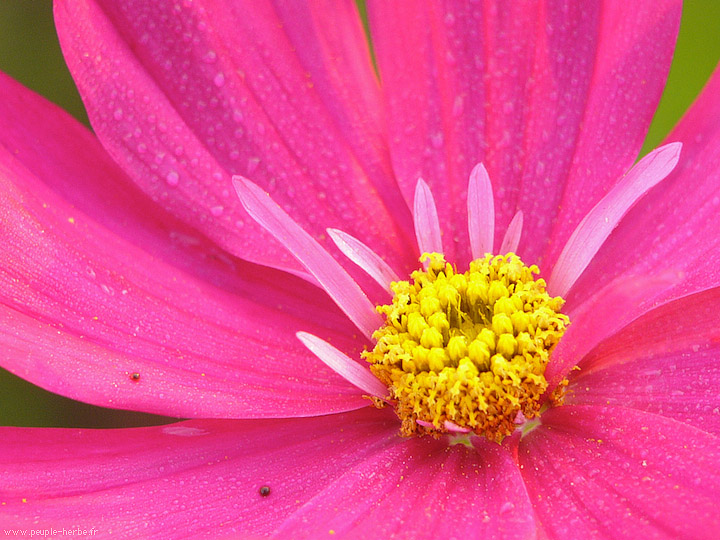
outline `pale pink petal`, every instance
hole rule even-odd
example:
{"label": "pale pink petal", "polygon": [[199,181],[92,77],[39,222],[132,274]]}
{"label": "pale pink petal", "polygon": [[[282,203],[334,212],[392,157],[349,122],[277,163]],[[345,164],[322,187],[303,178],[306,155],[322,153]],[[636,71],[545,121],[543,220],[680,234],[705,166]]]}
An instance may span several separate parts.
{"label": "pale pink petal", "polygon": [[260,1],[214,2],[207,0],[180,3],[101,0],[71,0],[55,3],[55,15],[61,46],[87,108],[95,132],[109,152],[135,183],[161,206],[232,253],[254,262],[285,269],[300,269],[296,260],[246,215],[232,190],[231,175],[242,174],[263,186],[314,238],[322,239],[328,226],[342,228],[400,266],[414,265],[415,256],[405,239],[412,236],[410,213],[395,184],[384,138],[384,112],[361,21],[353,2],[322,1],[309,3]]}
{"label": "pale pink petal", "polygon": [[526,221],[519,254],[531,262],[539,262],[550,238],[556,238],[560,249],[581,219],[634,162],[662,91],[670,63],[681,12],[680,0],[643,0],[635,2],[509,2],[498,0],[482,2],[394,2],[369,0],[368,13],[386,107],[392,163],[407,202],[413,201],[416,178],[423,177],[435,195],[448,258],[463,267],[471,255],[465,216],[467,178],[477,162],[483,162],[491,178],[496,200],[496,246],[517,210],[522,210]]}
{"label": "pale pink petal", "polygon": [[372,396],[383,398],[388,395],[388,389],[370,371],[367,365],[363,366],[350,358],[342,352],[317,336],[304,332],[297,332],[297,337],[306,347],[329,367],[352,384]]}
{"label": "pale pink petal", "polygon": [[269,232],[298,259],[306,270],[312,274],[327,293],[366,337],[370,339],[373,332],[381,326],[382,320],[373,305],[355,281],[334,258],[281,208],[258,186],[243,177],[234,177],[233,184],[238,196],[248,213]]}
{"label": "pale pink petal", "polygon": [[415,232],[418,246],[420,253],[443,253],[442,235],[441,231],[434,199],[432,194],[427,184],[422,179],[418,179],[416,187],[413,208]]}
{"label": "pale pink petal", "polygon": [[519,450],[520,467],[535,510],[550,538],[574,540],[580,538],[714,538],[720,536],[720,514],[717,510],[717,502],[720,498],[720,439],[692,426],[653,414],[617,407],[564,405],[547,411],[542,417],[542,425],[522,439]]}
{"label": "pale pink petal", "polygon": [[720,436],[720,354],[720,328],[717,323],[717,315],[720,310],[720,289],[715,288],[668,303],[647,313],[594,349],[581,363],[568,389],[567,403],[609,405],[630,407],[666,416],[695,426]]}
{"label": "pale pink petal", "polygon": [[[0,489],[0,522],[5,528],[42,529],[96,528],[95,538],[137,540],[191,538],[264,538],[328,486],[389,447],[405,443],[397,434],[397,422],[392,413],[368,408],[355,413],[289,420],[239,421],[215,420],[192,421],[149,428],[114,430],[77,430],[0,428],[0,466],[4,474]],[[260,493],[264,485],[270,489],[265,497]]]}
{"label": "pale pink petal", "polygon": [[518,211],[513,218],[510,223],[503,238],[499,253],[504,254],[517,251],[522,233],[523,225],[523,220],[524,220],[522,211]]}
{"label": "pale pink petal", "polygon": [[653,276],[629,276],[610,281],[591,298],[580,304],[566,306],[565,311],[572,322],[553,352],[545,374],[549,384],[548,391],[552,391],[558,383],[570,373],[574,366],[583,363],[586,355],[598,344],[656,305],[659,298],[683,279],[682,274],[670,271]]}
{"label": "pale pink petal", "polygon": [[632,168],[608,194],[594,206],[582,220],[570,237],[558,258],[548,282],[548,289],[551,295],[565,296],[613,230],[631,207],[653,187],[665,178],[677,164],[682,144],[672,143],[651,152]]}
{"label": "pale pink petal", "polygon": [[[294,295],[283,292],[301,280],[276,272],[263,276],[250,275],[247,284],[237,278],[234,287],[217,287],[175,267],[126,242],[51,191],[20,161],[27,155],[0,146],[0,227],[4,233],[0,248],[0,365],[47,390],[98,405],[184,417],[256,417],[305,415],[357,408],[365,405],[354,388],[323,365],[298,342],[293,334],[301,329],[328,338],[347,351],[361,352],[361,340],[353,338],[353,327],[337,308],[330,309],[301,287]],[[45,173],[63,174],[67,171],[48,160]],[[275,291],[267,281],[280,278]]]}
{"label": "pale pink petal", "polygon": [[471,430],[469,428],[465,428],[447,420],[445,420],[443,424],[445,428],[446,429],[451,432],[460,433],[470,433]]}
{"label": "pale pink petal", "polygon": [[720,70],[716,70],[706,88],[675,130],[667,138],[671,141],[679,141],[684,145],[678,166],[658,189],[653,190],[631,210],[605,244],[571,292],[568,303],[580,303],[593,294],[602,283],[608,280],[630,276],[650,276],[670,272],[682,273],[684,278],[662,296],[666,300],[720,285],[720,179]]}
{"label": "pale pink petal", "polygon": [[470,175],[467,197],[468,229],[472,259],[482,258],[486,253],[493,253],[493,247],[495,231],[494,201],[492,187],[487,171],[482,163],[474,167]]}
{"label": "pale pink petal", "polygon": [[400,280],[395,271],[378,255],[370,248],[352,236],[338,229],[328,229],[327,231],[333,241],[341,252],[362,269],[382,287],[387,290],[389,290],[391,282]]}
{"label": "pale pink petal", "polygon": [[479,441],[476,453],[462,445],[448,447],[446,441],[426,437],[409,439],[388,445],[371,455],[366,452],[362,461],[341,476],[328,482],[324,488],[293,515],[276,531],[279,537],[320,538],[332,537],[371,538],[482,538],[502,540],[532,538],[536,528],[533,511],[516,465],[508,452],[496,444]]}

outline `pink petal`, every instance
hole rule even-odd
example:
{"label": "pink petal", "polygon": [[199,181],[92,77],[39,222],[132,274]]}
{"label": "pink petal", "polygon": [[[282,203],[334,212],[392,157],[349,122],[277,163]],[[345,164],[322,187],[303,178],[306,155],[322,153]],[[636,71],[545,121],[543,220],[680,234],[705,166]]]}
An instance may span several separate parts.
{"label": "pink petal", "polygon": [[622,406],[666,416],[720,436],[720,364],[717,360],[720,355],[720,329],[717,324],[717,314],[720,309],[720,289],[715,288],[671,302],[649,312],[597,347],[584,359],[568,390],[568,403]]}
{"label": "pink petal", "polygon": [[720,520],[716,505],[720,495],[720,473],[716,465],[720,459],[720,440],[692,426],[659,416],[621,407],[581,406],[566,405],[547,411],[542,417],[542,426],[528,434],[520,443],[519,462],[535,511],[551,539],[600,538],[713,538],[720,535]]}
{"label": "pink petal", "polygon": [[306,347],[329,367],[352,384],[372,396],[383,398],[388,395],[388,390],[370,371],[368,366],[361,365],[325,341],[311,334],[304,332],[298,332],[297,337]]}
{"label": "pink petal", "polygon": [[662,188],[654,190],[633,208],[596,256],[571,293],[568,303],[579,303],[596,291],[599,283],[629,276],[652,276],[669,272],[681,273],[683,277],[675,287],[664,292],[662,299],[667,300],[720,285],[720,221],[718,217],[720,210],[720,69],[716,71],[706,88],[675,130],[668,136],[668,140],[682,142],[683,148],[680,160],[674,171],[662,184]]}
{"label": "pink petal", "polygon": [[[331,339],[346,351],[360,352],[361,344],[352,338],[353,329],[342,315],[300,289],[293,295],[282,292],[297,279],[274,272],[269,277],[284,277],[275,292],[262,277],[251,276],[245,285],[238,279],[232,291],[214,286],[176,268],[121,239],[49,190],[25,165],[11,149],[0,148],[0,226],[4,232],[0,250],[0,364],[16,374],[51,391],[94,404],[183,417],[245,417],[294,416],[353,409],[365,405],[355,389],[319,362],[294,338],[300,329]],[[46,174],[65,174],[65,170],[48,159]]]}
{"label": "pink petal", "polygon": [[504,254],[517,251],[522,233],[523,225],[523,215],[522,211],[518,211],[509,224],[504,237],[503,238],[499,253]]}
{"label": "pink petal", "polygon": [[419,179],[416,186],[413,209],[415,231],[418,247],[420,253],[443,253],[443,248],[441,236],[441,231],[434,199],[432,194],[427,184],[421,179]]}
{"label": "pink petal", "polygon": [[640,160],[582,220],[570,237],[558,258],[548,282],[548,289],[551,295],[565,296],[613,230],[631,207],[653,187],[665,178],[677,164],[682,144],[672,143],[655,150]]}
{"label": "pink petal", "polygon": [[635,160],[661,93],[670,64],[681,11],[680,0],[559,4],[542,2],[415,3],[372,0],[368,2],[369,19],[385,98],[392,163],[407,202],[412,202],[416,178],[423,177],[436,197],[448,258],[463,267],[470,256],[464,212],[466,181],[475,163],[483,162],[492,180],[496,201],[496,246],[515,212],[522,209],[526,222],[520,256],[537,263],[551,237],[561,244],[555,257],[577,224]]}
{"label": "pink petal", "polygon": [[492,187],[487,171],[482,163],[474,167],[470,175],[467,197],[468,228],[472,259],[482,258],[486,253],[493,253],[493,245],[495,229],[494,220],[494,201]]}
{"label": "pink petal", "polygon": [[366,454],[363,461],[330,482],[276,531],[279,537],[298,538],[323,538],[331,534],[341,538],[460,538],[521,539],[531,538],[535,531],[534,516],[517,468],[510,454],[496,444],[480,443],[476,453],[461,445],[447,448],[447,441],[422,438],[407,439],[381,449],[372,455]]}
{"label": "pink petal", "polygon": [[263,186],[314,238],[323,238],[328,225],[342,228],[394,263],[414,266],[415,254],[409,250],[405,238],[412,235],[410,215],[395,184],[384,140],[384,113],[362,25],[354,4],[325,1],[309,4],[274,2],[217,3],[204,0],[182,3],[100,0],[72,0],[55,5],[55,16],[62,47],[86,105],[95,133],[136,184],[167,210],[232,253],[252,261],[283,269],[300,270],[296,261],[244,213],[232,190],[231,175],[240,173]]}
{"label": "pink petal", "polygon": [[355,238],[340,230],[336,229],[328,229],[327,231],[334,243],[343,254],[362,269],[382,287],[388,291],[392,281],[399,281],[399,277],[391,267],[378,255],[370,248]]}
{"label": "pink petal", "polygon": [[617,332],[639,316],[657,304],[656,300],[682,280],[682,274],[668,271],[664,274],[652,276],[631,276],[617,279],[608,283],[591,298],[579,305],[569,303],[565,310],[572,322],[553,352],[545,374],[549,384],[548,390],[552,391],[558,383],[570,373],[576,365],[583,365],[586,355],[597,345]]}
{"label": "pink petal", "polygon": [[[7,528],[96,528],[95,538],[152,539],[177,539],[179,534],[189,538],[263,538],[334,482],[387,448],[405,442],[397,436],[397,422],[391,413],[368,409],[353,413],[292,420],[246,421],[191,421],[149,428],[114,430],[77,430],[0,428],[0,463],[4,478],[0,488],[0,522]],[[270,487],[267,496],[260,495],[262,486]]]}
{"label": "pink petal", "polygon": [[242,203],[249,215],[269,232],[299,260],[305,269],[312,274],[327,293],[366,337],[371,340],[373,332],[382,325],[382,319],[364,293],[353,279],[331,255],[271,199],[269,195],[259,187],[243,177],[234,177],[233,184]]}

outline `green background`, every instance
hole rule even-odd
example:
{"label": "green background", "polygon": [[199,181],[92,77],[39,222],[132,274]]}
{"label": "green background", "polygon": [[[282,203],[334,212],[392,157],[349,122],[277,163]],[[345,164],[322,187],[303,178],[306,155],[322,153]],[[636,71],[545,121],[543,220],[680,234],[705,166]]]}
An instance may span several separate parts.
{"label": "green background", "polygon": [[[64,65],[53,26],[51,1],[47,0],[0,0],[0,69],[61,106],[86,123],[87,119],[71,78]],[[647,152],[660,142],[695,98],[712,72],[720,56],[720,0],[688,0],[685,4],[678,44],[666,89],[647,138],[643,152]],[[0,425],[106,427],[143,425],[168,421],[161,417],[123,411],[115,411],[82,404],[44,391],[0,369]]]}

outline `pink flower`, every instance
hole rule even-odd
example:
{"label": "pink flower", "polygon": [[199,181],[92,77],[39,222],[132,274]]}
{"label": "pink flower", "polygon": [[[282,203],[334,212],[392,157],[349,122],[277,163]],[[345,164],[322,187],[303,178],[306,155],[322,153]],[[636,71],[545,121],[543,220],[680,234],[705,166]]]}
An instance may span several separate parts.
{"label": "pink flower", "polygon": [[[63,0],[54,6],[61,43],[89,112],[95,135],[3,75],[0,107],[2,366],[44,388],[89,403],[191,419],[166,426],[106,431],[5,428],[0,429],[0,522],[5,529],[85,530],[87,536],[114,538],[385,537],[416,538],[712,538],[720,535],[717,502],[720,498],[720,333],[718,329],[720,210],[720,75],[716,74],[668,141],[632,168],[667,74],[680,15],[680,0],[593,3],[495,2],[367,2],[377,74],[353,2],[255,2]],[[403,425],[438,436],[399,437],[398,399],[370,373],[360,354],[376,346],[372,332],[385,323],[372,306],[389,303],[388,280],[408,280],[422,251],[441,251],[461,274],[484,251],[515,250],[526,263],[538,265],[552,295],[563,295],[570,325],[546,365],[540,416],[517,414],[518,431],[494,440],[470,434],[443,409],[440,420],[406,416]],[[546,396],[567,377],[564,405]]]}

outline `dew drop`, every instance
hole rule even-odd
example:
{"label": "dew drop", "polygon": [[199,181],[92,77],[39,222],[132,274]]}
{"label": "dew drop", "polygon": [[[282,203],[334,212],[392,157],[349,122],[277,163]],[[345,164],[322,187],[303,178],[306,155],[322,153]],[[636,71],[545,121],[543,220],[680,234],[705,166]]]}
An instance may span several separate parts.
{"label": "dew drop", "polygon": [[214,206],[210,208],[210,211],[213,216],[218,217],[222,214],[224,210],[223,206],[217,205],[219,206]]}
{"label": "dew drop", "polygon": [[217,58],[217,54],[213,50],[209,50],[203,57],[203,61],[210,64],[215,62]]}
{"label": "dew drop", "polygon": [[432,146],[436,148],[440,148],[443,146],[444,138],[442,132],[438,132],[430,136]]}
{"label": "dew drop", "polygon": [[121,108],[117,108],[113,113],[113,116],[116,121],[118,121],[122,119],[123,117],[123,111]]}
{"label": "dew drop", "polygon": [[512,512],[515,508],[515,504],[509,501],[505,501],[507,502],[504,502],[499,511],[501,516],[504,516]]}
{"label": "dew drop", "polygon": [[167,184],[171,186],[175,186],[178,185],[179,181],[179,176],[177,172],[175,171],[170,171],[166,176],[166,180]]}
{"label": "dew drop", "polygon": [[260,158],[256,157],[252,157],[248,159],[247,168],[247,174],[249,175],[254,173],[257,169],[260,162]]}
{"label": "dew drop", "polygon": [[215,76],[213,80],[214,84],[218,87],[222,87],[225,83],[225,78],[224,74],[221,72]]}

